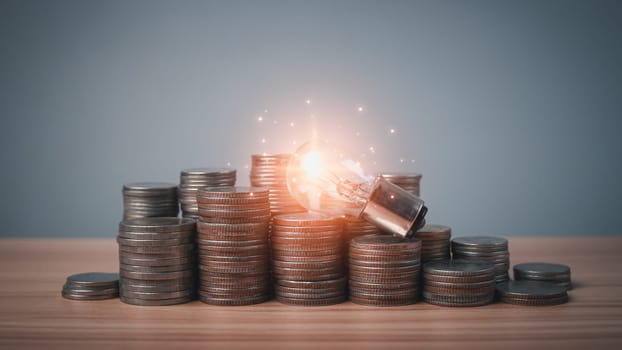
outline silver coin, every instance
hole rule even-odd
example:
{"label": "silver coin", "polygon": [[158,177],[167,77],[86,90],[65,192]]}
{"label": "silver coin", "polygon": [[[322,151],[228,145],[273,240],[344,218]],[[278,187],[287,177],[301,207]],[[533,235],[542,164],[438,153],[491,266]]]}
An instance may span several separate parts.
{"label": "silver coin", "polygon": [[140,280],[164,280],[177,279],[188,278],[193,276],[193,271],[189,270],[178,271],[170,272],[152,273],[148,272],[135,272],[120,270],[120,276],[123,278],[135,279]]}
{"label": "silver coin", "polygon": [[484,263],[474,263],[459,261],[440,261],[438,262],[431,262],[424,265],[423,269],[424,273],[447,276],[463,276],[487,274],[494,274],[494,267],[492,264]]}
{"label": "silver coin", "polygon": [[170,232],[191,231],[195,229],[195,221],[190,219],[171,217],[159,217],[155,218],[144,218],[122,221],[119,225],[119,231],[126,232]]}
{"label": "silver coin", "polygon": [[98,288],[93,288],[77,287],[70,285],[65,284],[63,287],[63,292],[70,294],[77,295],[89,296],[108,295],[118,294],[119,290],[118,286],[111,288],[104,288],[106,289]]}
{"label": "silver coin", "polygon": [[189,296],[177,298],[156,300],[149,300],[133,298],[129,298],[120,296],[120,300],[124,303],[133,305],[146,306],[163,306],[179,304],[190,302],[194,299],[194,296]]}
{"label": "silver coin", "polygon": [[119,281],[119,273],[95,272],[88,272],[86,273],[81,273],[72,275],[67,278],[67,284],[74,286],[86,287],[90,288],[97,287],[102,287],[117,286]]}
{"label": "silver coin", "polygon": [[452,240],[452,244],[456,246],[472,247],[489,248],[507,248],[508,244],[507,239],[501,237],[485,236],[467,236],[463,237],[457,237]]}
{"label": "silver coin", "polygon": [[570,278],[570,269],[567,265],[548,263],[534,262],[532,263],[525,263],[514,265],[513,269],[515,274],[523,275],[536,276],[547,277],[554,278],[558,276],[566,277]]}

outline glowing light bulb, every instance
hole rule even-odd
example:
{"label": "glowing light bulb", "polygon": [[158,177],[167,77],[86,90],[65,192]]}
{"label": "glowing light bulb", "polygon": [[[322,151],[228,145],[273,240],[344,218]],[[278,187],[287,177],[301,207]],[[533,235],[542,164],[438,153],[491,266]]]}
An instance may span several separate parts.
{"label": "glowing light bulb", "polygon": [[304,207],[310,211],[335,216],[347,215],[361,217],[388,232],[410,238],[417,229],[424,225],[427,208],[420,198],[389,182],[380,176],[371,176],[366,174],[361,163],[333,145],[320,141],[310,141],[299,147],[290,160],[287,171],[287,185],[292,196]]}

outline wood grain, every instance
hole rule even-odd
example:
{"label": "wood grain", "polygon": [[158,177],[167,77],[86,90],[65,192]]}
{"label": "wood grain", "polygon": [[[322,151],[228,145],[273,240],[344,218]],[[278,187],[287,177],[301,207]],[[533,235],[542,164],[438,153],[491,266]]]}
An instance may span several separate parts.
{"label": "wood grain", "polygon": [[511,238],[510,243],[512,264],[529,261],[548,261],[571,265],[575,289],[571,293],[571,303],[549,307],[524,307],[501,304],[472,308],[444,308],[421,303],[411,306],[392,308],[366,307],[348,303],[333,306],[310,308],[286,306],[274,301],[254,306],[232,307],[209,306],[199,302],[167,307],[141,307],[122,304],[118,299],[89,302],[71,301],[61,298],[60,291],[67,275],[88,271],[114,271],[118,267],[116,245],[113,239],[0,240],[0,348],[134,348],[171,349],[182,347],[210,349],[221,348],[325,349],[333,348],[432,349],[452,347],[458,349],[530,349],[535,348],[562,349],[622,348],[622,238]]}

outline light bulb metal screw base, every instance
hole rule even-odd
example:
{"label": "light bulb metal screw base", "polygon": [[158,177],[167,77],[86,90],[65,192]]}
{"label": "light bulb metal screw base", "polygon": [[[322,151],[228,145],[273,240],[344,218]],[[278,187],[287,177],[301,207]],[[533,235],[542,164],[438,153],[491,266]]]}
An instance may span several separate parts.
{"label": "light bulb metal screw base", "polygon": [[411,238],[417,230],[425,224],[425,217],[427,210],[423,200],[411,193],[388,181],[381,176],[377,176],[374,181],[369,197],[362,212],[361,217],[377,226],[381,230],[407,238]]}

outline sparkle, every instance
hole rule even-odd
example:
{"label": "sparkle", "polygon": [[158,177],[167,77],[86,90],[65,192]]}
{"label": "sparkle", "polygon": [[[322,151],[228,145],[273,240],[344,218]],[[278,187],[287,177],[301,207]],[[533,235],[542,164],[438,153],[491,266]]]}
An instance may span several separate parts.
{"label": "sparkle", "polygon": [[262,122],[263,121],[263,117],[262,116],[258,116],[257,119],[258,122]]}
{"label": "sparkle", "polygon": [[294,127],[295,126],[294,122],[290,122],[289,126],[290,124],[290,127]]}
{"label": "sparkle", "polygon": [[373,147],[375,146],[371,146],[370,145],[369,150],[372,154],[376,152],[375,148]]}
{"label": "sparkle", "polygon": [[405,160],[406,159],[401,158],[399,159],[400,163],[402,163],[403,164]]}
{"label": "sparkle", "polygon": [[395,199],[395,195],[391,194],[390,197],[391,199]]}
{"label": "sparkle", "polygon": [[397,131],[393,128],[391,128],[390,130],[389,128],[389,133],[392,134],[393,134]]}
{"label": "sparkle", "polygon": [[363,106],[358,106],[357,109],[358,112],[363,112],[364,110]]}
{"label": "sparkle", "polygon": [[308,106],[309,105],[311,104],[311,100],[310,99],[306,99],[305,102]]}
{"label": "sparkle", "polygon": [[265,138],[263,138],[260,140],[262,141],[260,142],[265,144],[267,142]]}
{"label": "sparkle", "polygon": [[226,163],[227,167],[231,167],[231,162],[228,162]]}

